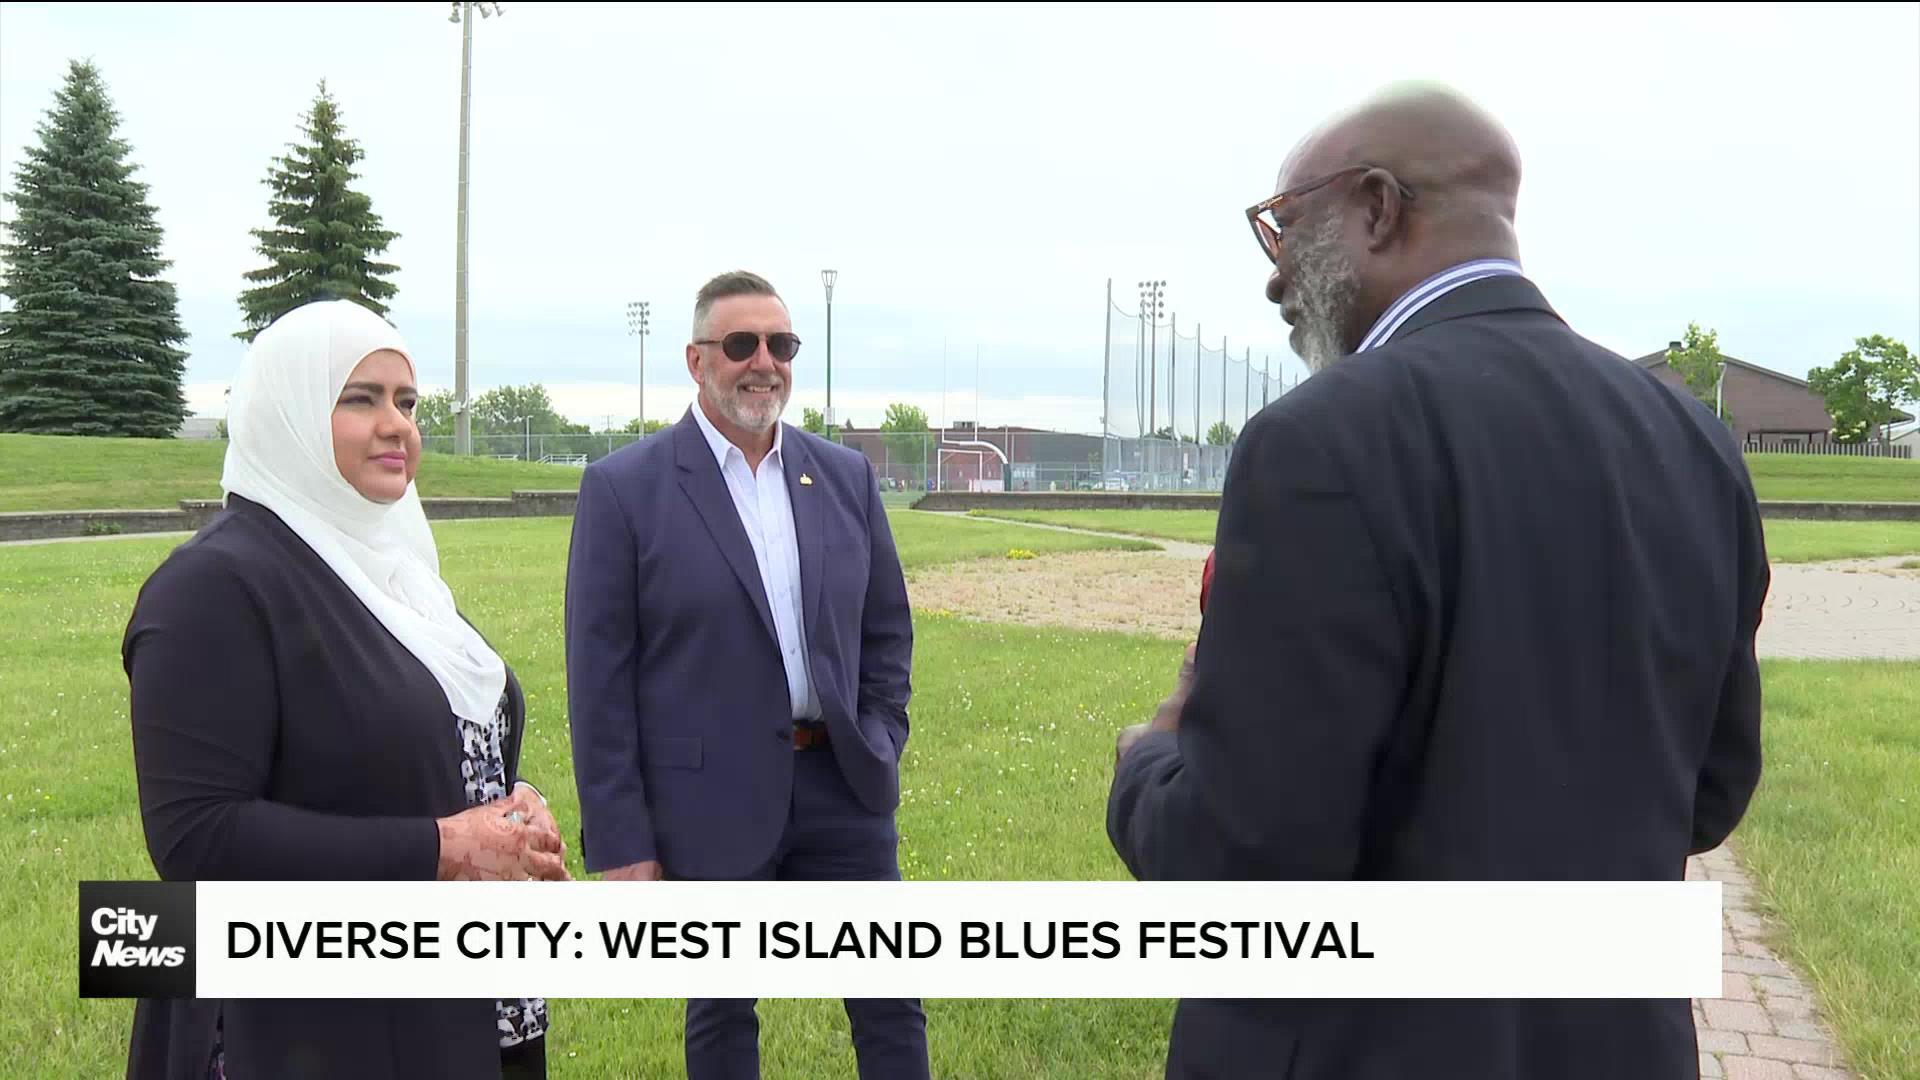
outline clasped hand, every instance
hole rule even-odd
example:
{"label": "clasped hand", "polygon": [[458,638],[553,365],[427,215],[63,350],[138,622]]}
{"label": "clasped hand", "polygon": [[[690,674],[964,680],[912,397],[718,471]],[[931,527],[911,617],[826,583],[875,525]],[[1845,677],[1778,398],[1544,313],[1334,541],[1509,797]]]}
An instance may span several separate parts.
{"label": "clasped hand", "polygon": [[564,865],[564,845],[556,824],[543,799],[523,782],[507,798],[484,804],[436,822],[441,843],[437,879],[499,881],[538,880],[561,881],[572,880]]}

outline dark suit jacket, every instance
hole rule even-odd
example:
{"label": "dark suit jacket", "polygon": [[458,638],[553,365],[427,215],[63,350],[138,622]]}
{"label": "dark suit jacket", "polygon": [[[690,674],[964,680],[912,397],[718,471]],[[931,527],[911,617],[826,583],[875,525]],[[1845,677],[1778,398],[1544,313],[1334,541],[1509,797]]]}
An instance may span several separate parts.
{"label": "dark suit jacket", "polygon": [[[1228,471],[1217,535],[1216,572],[1181,731],[1146,737],[1119,766],[1109,803],[1109,837],[1140,879],[1377,880],[1678,880],[1688,854],[1717,846],[1740,820],[1760,774],[1760,687],[1753,643],[1770,578],[1755,497],[1737,444],[1709,411],[1567,328],[1528,281],[1496,277],[1439,298],[1381,348],[1341,360],[1261,412],[1243,433]],[[1589,1003],[1184,1003],[1176,1020],[1169,1072],[1188,1077],[1380,1078],[1431,1075],[1489,1080],[1694,1078],[1698,1064],[1687,1001]]]}
{"label": "dark suit jacket", "polygon": [[[164,880],[434,880],[440,851],[435,819],[466,810],[461,739],[446,698],[436,681],[292,530],[266,508],[232,495],[225,510],[157,568],[140,591],[123,643],[142,819],[151,858]],[[129,1077],[203,1080],[222,1010],[228,1075],[378,1080],[499,1075],[500,1061],[493,1002],[482,1000],[141,1001],[129,1055]],[[525,704],[509,672],[510,730],[504,747],[510,783],[516,778]]]}
{"label": "dark suit jacket", "polygon": [[[771,612],[749,540],[711,449],[690,412],[678,425],[589,465],[581,486],[569,559],[566,610],[569,711],[582,820],[581,854],[590,872],[658,858],[674,876],[713,879],[746,875],[769,859],[787,823],[793,780],[791,703]],[[898,762],[908,737],[912,629],[905,584],[872,465],[859,453],[788,426],[783,435],[783,463],[798,545],[811,676],[839,767],[859,800],[874,813],[889,813],[899,805]]]}

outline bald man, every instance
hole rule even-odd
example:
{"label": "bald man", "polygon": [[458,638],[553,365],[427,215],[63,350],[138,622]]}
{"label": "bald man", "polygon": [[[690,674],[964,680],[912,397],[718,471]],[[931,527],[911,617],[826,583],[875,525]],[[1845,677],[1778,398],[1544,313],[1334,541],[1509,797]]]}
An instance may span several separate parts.
{"label": "bald man", "polygon": [[[1710,411],[1571,330],[1521,271],[1514,224],[1521,164],[1512,138],[1477,106],[1446,90],[1420,88],[1377,98],[1310,134],[1284,162],[1275,195],[1248,211],[1272,274],[1265,285],[1315,376],[1259,413],[1240,437],[1225,484],[1209,603],[1190,667],[1150,725],[1124,733],[1107,815],[1110,839],[1137,878],[1161,880],[1679,880],[1687,856],[1720,845],[1742,817],[1760,774],[1760,689],[1753,643],[1769,578],[1756,500],[1737,444]],[[1166,1072],[1173,1077],[1693,1080],[1699,1064],[1688,1002],[1272,1002],[1184,1001],[1176,1016]]]}

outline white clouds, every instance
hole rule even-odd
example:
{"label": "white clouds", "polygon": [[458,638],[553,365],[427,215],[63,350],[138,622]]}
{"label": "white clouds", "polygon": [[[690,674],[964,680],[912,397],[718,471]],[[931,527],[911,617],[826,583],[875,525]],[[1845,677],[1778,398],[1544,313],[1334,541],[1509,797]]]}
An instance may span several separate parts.
{"label": "white clouds", "polygon": [[[1267,192],[1287,147],[1322,117],[1390,80],[1444,78],[1477,96],[1511,126],[1527,160],[1519,226],[1528,267],[1580,331],[1625,353],[1655,348],[1697,317],[1739,355],[1799,374],[1867,332],[1920,340],[1920,16],[1908,6],[1747,7],[1736,18],[1703,5],[1494,7],[1365,5],[809,7],[521,4],[475,28],[472,299],[475,382],[611,383],[634,370],[622,310],[630,298],[655,302],[649,361],[676,368],[693,292],[710,273],[742,265],[765,272],[788,294],[807,347],[800,394],[822,390],[820,267],[842,271],[835,309],[835,403],[938,393],[941,342],[958,358],[983,345],[984,407],[1027,397],[1094,402],[1074,428],[1098,428],[1098,306],[1108,277],[1126,304],[1139,277],[1163,277],[1181,323],[1283,355],[1284,330],[1261,294],[1265,274],[1241,210]],[[193,341],[192,382],[224,380],[239,356],[234,301],[264,209],[263,176],[323,76],[368,153],[363,186],[400,239],[397,317],[431,378],[449,381],[459,36],[439,5],[8,7],[0,14],[0,171],[10,171],[70,57],[93,56],[106,74],[165,225]]]}

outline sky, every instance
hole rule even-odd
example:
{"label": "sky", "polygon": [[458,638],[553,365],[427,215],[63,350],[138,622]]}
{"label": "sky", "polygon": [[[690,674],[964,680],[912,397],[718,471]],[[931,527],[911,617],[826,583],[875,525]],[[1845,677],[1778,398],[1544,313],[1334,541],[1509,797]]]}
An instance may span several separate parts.
{"label": "sky", "polygon": [[[1518,231],[1526,270],[1577,332],[1628,357],[1659,350],[1694,321],[1717,331],[1722,352],[1800,377],[1875,332],[1920,346],[1920,5],[1075,5],[509,5],[472,28],[470,389],[540,381],[573,419],[621,426],[636,413],[641,356],[624,314],[632,299],[653,304],[645,374],[648,418],[678,419],[693,395],[683,356],[695,292],[713,274],[742,267],[766,275],[786,296],[802,340],[791,412],[825,403],[826,313],[818,271],[835,268],[832,370],[835,411],[857,426],[876,425],[888,401],[918,403],[932,417],[1099,432],[1107,289],[1130,316],[1143,278],[1161,279],[1180,327],[1291,380],[1305,375],[1263,290],[1268,271],[1243,210],[1270,193],[1286,151],[1321,120],[1395,81],[1440,80],[1468,93],[1510,127],[1524,158]],[[266,224],[268,164],[291,142],[322,78],[366,153],[358,183],[398,238],[392,319],[411,345],[425,388],[452,386],[460,35],[446,4],[6,4],[0,4],[0,187],[6,189],[72,58],[100,66],[158,215],[187,333],[189,406],[213,417],[242,354],[236,297],[258,259],[249,230]]]}

